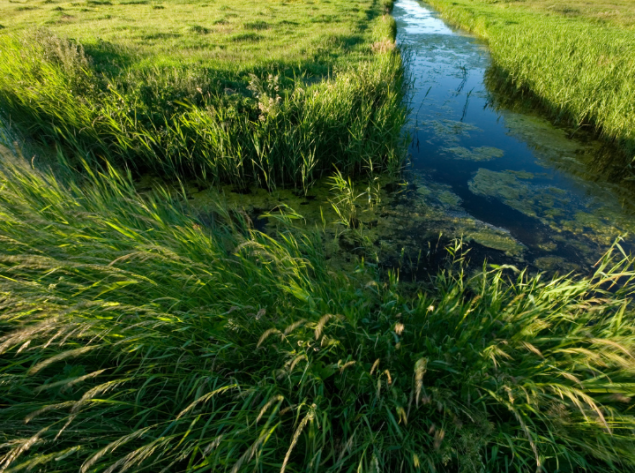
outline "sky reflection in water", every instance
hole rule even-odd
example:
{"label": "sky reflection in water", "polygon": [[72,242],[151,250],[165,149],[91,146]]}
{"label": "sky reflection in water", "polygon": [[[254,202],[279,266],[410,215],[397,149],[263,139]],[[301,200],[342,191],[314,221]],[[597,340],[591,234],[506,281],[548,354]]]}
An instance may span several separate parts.
{"label": "sky reflection in water", "polygon": [[[494,106],[496,97],[485,87],[486,71],[491,61],[484,42],[450,28],[426,5],[414,0],[398,0],[393,12],[398,25],[398,43],[411,52],[410,72],[414,80],[410,124],[413,140],[411,145],[412,167],[424,184],[449,186],[457,204],[447,209],[453,219],[478,220],[505,232],[524,247],[520,258],[542,269],[568,270],[593,264],[616,236],[632,229],[632,211],[623,205],[630,201],[630,189],[606,182],[594,182],[592,166],[598,166],[597,156],[607,153],[607,146],[588,137],[572,139],[568,130],[556,127],[536,114],[515,112]],[[489,244],[476,238],[476,243]]]}

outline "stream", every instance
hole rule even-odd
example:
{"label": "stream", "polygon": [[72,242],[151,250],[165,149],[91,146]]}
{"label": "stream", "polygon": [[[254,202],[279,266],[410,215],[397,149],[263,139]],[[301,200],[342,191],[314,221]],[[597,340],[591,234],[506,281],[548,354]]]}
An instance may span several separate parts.
{"label": "stream", "polygon": [[[354,200],[346,207],[328,179],[320,180],[307,193],[291,189],[236,189],[229,186],[216,187],[203,183],[186,183],[181,188],[201,222],[213,221],[213,210],[219,199],[251,220],[255,229],[273,234],[292,225],[318,229],[326,257],[334,270],[352,271],[361,259],[385,269],[398,269],[401,280],[422,280],[448,262],[446,247],[460,240],[469,251],[469,262],[478,269],[484,262],[513,265],[551,273],[588,272],[619,236],[623,248],[631,253],[635,245],[632,235],[635,228],[635,182],[611,145],[595,139],[590,133],[553,124],[529,104],[498,95],[491,79],[491,60],[486,43],[445,23],[431,7],[415,0],[398,0],[392,12],[397,24],[397,42],[408,60],[408,72],[411,76],[410,113],[405,132],[410,139],[408,165],[402,177],[382,175],[354,182],[349,194]],[[140,192],[151,191],[156,184],[169,188],[171,184],[147,175],[135,184]],[[344,218],[335,208],[344,209]]]}
{"label": "stream", "polygon": [[[513,106],[489,87],[487,77],[491,62],[486,43],[447,25],[432,9],[415,0],[398,0],[393,11],[398,27],[397,42],[409,58],[408,68],[413,80],[407,133],[412,139],[409,147],[410,161],[402,179],[383,176],[353,183],[355,229],[349,227],[333,209],[334,193],[328,180],[319,181],[307,194],[289,189],[274,190],[221,188],[221,199],[251,218],[256,229],[273,234],[280,229],[280,219],[270,216],[278,212],[290,214],[298,224],[321,229],[326,256],[335,269],[352,270],[361,258],[384,268],[398,268],[403,281],[425,279],[446,260],[446,246],[459,239],[469,250],[470,263],[479,268],[483,263],[508,264],[551,273],[588,272],[617,238],[633,231],[633,181],[605,178],[611,174],[624,176],[627,172],[614,163],[615,151],[589,134],[554,125],[529,106]],[[185,191],[204,222],[205,214],[218,198],[218,189],[190,185]],[[626,236],[621,245],[630,252],[634,241]],[[152,182],[140,182],[140,188],[152,188]]]}
{"label": "stream", "polygon": [[[528,112],[519,113],[497,105],[496,95],[486,87],[487,70],[491,62],[485,43],[449,26],[428,6],[414,0],[399,0],[395,5],[393,13],[398,25],[397,43],[412,54],[410,69],[414,82],[410,119],[412,168],[427,184],[447,186],[456,199],[448,210],[467,220],[472,218],[489,225],[494,232],[505,232],[519,245],[516,249],[477,236],[471,239],[491,248],[497,248],[542,269],[570,270],[592,265],[617,236],[632,232],[633,213],[629,187],[598,179],[598,158],[611,153],[608,145],[568,129],[556,127],[536,113]],[[628,238],[622,245],[630,248],[631,244]]]}

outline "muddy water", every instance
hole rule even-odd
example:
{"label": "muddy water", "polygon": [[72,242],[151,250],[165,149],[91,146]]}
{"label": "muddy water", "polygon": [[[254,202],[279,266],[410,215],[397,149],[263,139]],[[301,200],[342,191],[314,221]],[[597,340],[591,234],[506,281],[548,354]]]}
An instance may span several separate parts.
{"label": "muddy water", "polygon": [[[461,221],[476,220],[506,234],[522,248],[513,255],[541,269],[575,269],[592,265],[615,237],[631,231],[634,223],[630,188],[598,179],[598,160],[610,153],[606,145],[571,130],[557,127],[532,112],[518,113],[496,105],[501,101],[486,86],[485,76],[491,61],[485,43],[448,26],[428,5],[412,0],[398,0],[393,13],[398,25],[398,43],[412,54],[410,69],[414,82],[410,127],[413,138],[411,145],[412,169],[425,182],[445,186],[457,198],[449,210],[460,216],[455,230],[460,232]],[[468,229],[467,237],[491,248],[500,247],[500,242],[488,242],[486,236],[471,236]]]}

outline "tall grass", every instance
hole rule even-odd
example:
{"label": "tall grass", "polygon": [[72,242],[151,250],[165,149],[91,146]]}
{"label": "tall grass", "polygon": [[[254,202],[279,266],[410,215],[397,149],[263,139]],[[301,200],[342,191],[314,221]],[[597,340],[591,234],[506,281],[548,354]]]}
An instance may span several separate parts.
{"label": "tall grass", "polygon": [[570,122],[576,126],[594,128],[609,140],[617,142],[630,158],[635,157],[635,103],[632,99],[635,93],[635,52],[631,30],[613,26],[608,22],[600,23],[576,16],[556,16],[543,12],[531,11],[521,3],[496,4],[484,0],[468,1],[429,0],[430,4],[441,11],[445,18],[487,39],[503,91],[536,98],[555,118]]}
{"label": "tall grass", "polygon": [[[337,71],[335,76],[308,86],[303,78],[292,78],[271,74],[252,75],[234,91],[210,83],[210,71],[193,67],[181,70],[171,67],[113,77],[97,73],[81,46],[43,31],[18,36],[6,35],[0,37],[0,104],[12,120],[38,138],[63,147],[67,155],[88,157],[97,162],[104,158],[118,166],[126,166],[135,172],[147,172],[194,177],[246,186],[255,183],[268,188],[285,185],[307,187],[325,171],[331,172],[334,165],[348,175],[398,168],[403,160],[402,129],[406,113],[403,103],[405,84],[401,59],[394,47],[394,19],[384,15],[372,26],[377,41],[374,53],[359,64]],[[197,78],[205,85],[205,90],[196,84]]]}
{"label": "tall grass", "polygon": [[193,472],[506,471],[635,471],[635,419],[633,415],[635,335],[632,262],[615,248],[589,277],[548,279],[502,268],[466,275],[460,245],[450,250],[455,262],[413,293],[401,287],[394,272],[385,280],[362,262],[354,274],[332,274],[324,258],[319,234],[290,229],[273,239],[252,229],[244,215],[228,211],[221,202],[204,214],[193,213],[179,197],[166,192],[140,198],[126,177],[107,167],[101,174],[87,168],[83,184],[61,184],[52,177],[4,160],[0,173],[0,426],[0,471],[95,472]]}

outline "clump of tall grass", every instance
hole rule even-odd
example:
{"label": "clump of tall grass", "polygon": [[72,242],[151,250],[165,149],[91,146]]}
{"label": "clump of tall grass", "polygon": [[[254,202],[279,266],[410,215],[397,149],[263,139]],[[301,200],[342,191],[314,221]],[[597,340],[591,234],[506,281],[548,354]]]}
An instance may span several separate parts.
{"label": "clump of tall grass", "polygon": [[[400,57],[394,49],[383,49],[354,67],[336,71],[336,76],[307,87],[302,79],[283,78],[273,74],[253,75],[235,90],[205,82],[206,72],[187,69],[179,73],[173,68],[154,68],[143,77],[133,73],[137,86],[125,75],[110,77],[96,72],[80,46],[41,31],[20,36],[7,35],[0,38],[0,104],[13,121],[38,138],[61,145],[70,156],[84,156],[99,162],[104,157],[117,166],[126,166],[134,171],[203,178],[245,186],[255,183],[268,188],[285,185],[308,187],[316,177],[337,167],[348,175],[400,167],[403,158],[402,129],[406,113],[403,102],[405,83]],[[379,19],[377,34],[384,35],[394,30],[394,19]],[[152,87],[156,84],[187,85],[187,94],[178,88],[166,96],[167,87]],[[206,88],[192,86],[191,77],[200,77]],[[174,74],[187,77],[182,80],[172,79]],[[192,98],[191,89],[198,89]]]}
{"label": "clump of tall grass", "polygon": [[527,11],[522,3],[505,8],[485,1],[462,1],[430,0],[430,4],[439,9],[447,19],[487,39],[498,75],[501,89],[506,92],[536,98],[555,118],[570,122],[576,126],[592,126],[609,140],[617,142],[630,158],[635,157],[635,103],[632,99],[635,88],[635,51],[630,30],[577,18],[572,18]]}
{"label": "clump of tall grass", "polygon": [[54,178],[6,161],[0,172],[0,382],[0,471],[98,472],[387,471],[635,471],[634,401],[635,347],[632,261],[614,248],[589,277],[548,279],[519,272],[512,279],[503,267],[468,276],[462,269],[460,248],[452,249],[456,260],[451,268],[433,276],[415,297],[402,290],[394,273],[385,281],[363,262],[354,274],[332,274],[324,259],[319,233],[283,232],[274,239],[251,229],[245,217],[218,204],[203,214],[193,212],[178,196],[165,192],[140,198],[126,177],[107,167],[101,174],[88,167],[82,185],[58,183]]}

